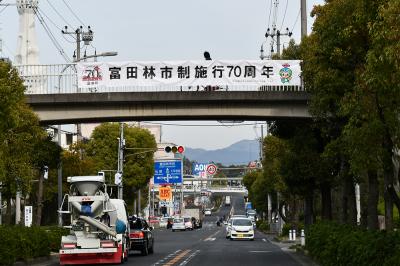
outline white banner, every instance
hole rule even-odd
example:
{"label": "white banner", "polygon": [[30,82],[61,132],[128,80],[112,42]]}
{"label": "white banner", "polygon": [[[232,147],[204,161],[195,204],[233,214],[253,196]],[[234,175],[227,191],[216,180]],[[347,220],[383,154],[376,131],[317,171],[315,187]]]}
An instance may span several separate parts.
{"label": "white banner", "polygon": [[78,84],[79,88],[106,87],[143,86],[211,86],[248,85],[267,85],[272,86],[291,85],[301,86],[301,80],[300,78],[301,74],[300,60],[219,60],[211,61],[199,60],[197,61],[139,61],[117,62],[81,62],[77,64]]}

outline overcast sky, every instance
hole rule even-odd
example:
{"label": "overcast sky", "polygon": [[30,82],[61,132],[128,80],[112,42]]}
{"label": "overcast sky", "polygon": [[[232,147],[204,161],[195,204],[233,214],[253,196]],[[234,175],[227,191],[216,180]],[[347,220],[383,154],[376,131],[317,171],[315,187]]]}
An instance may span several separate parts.
{"label": "overcast sky", "polygon": [[[69,36],[62,36],[60,29],[69,24],[70,31],[81,25],[91,27],[95,34],[92,46],[86,47],[88,55],[94,53],[94,46],[98,53],[110,51],[118,51],[118,57],[102,59],[109,61],[144,60],[187,60],[203,59],[203,51],[209,51],[213,59],[259,59],[261,44],[266,40],[264,36],[267,28],[271,26],[274,18],[270,3],[279,2],[276,22],[277,28],[283,31],[288,27],[293,33],[293,37],[298,44],[300,40],[300,0],[196,0],[168,0],[139,1],[117,0],[112,1],[96,0],[39,0],[39,9],[55,37],[67,55],[71,58],[74,50],[73,39]],[[260,136],[260,123],[245,122],[240,127],[236,124],[220,124],[214,121],[202,121],[174,122],[159,122],[171,125],[163,125],[161,140],[195,148],[215,149],[225,147],[243,139],[254,139]],[[15,6],[0,7],[0,36],[3,41],[2,56],[14,59],[18,29],[18,14]],[[38,20],[36,24],[41,63],[66,63],[46,33]],[[309,14],[315,4],[323,4],[324,0],[308,0],[307,7]],[[281,42],[287,45],[289,38],[282,36]],[[15,0],[3,0],[1,4],[15,3]],[[313,20],[309,16],[308,25],[310,33]],[[208,125],[202,127],[192,125]]]}

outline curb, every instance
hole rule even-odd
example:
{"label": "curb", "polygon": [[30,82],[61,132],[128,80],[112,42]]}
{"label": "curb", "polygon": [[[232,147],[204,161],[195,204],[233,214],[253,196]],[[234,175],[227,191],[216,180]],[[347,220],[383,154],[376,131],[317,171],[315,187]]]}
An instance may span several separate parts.
{"label": "curb", "polygon": [[51,253],[49,256],[45,257],[41,257],[30,259],[29,259],[26,261],[18,261],[14,263],[14,266],[25,266],[29,265],[32,266],[34,265],[39,266],[43,266],[58,265],[59,263],[59,254],[57,253]]}
{"label": "curb", "polygon": [[318,266],[320,265],[315,262],[307,255],[307,251],[306,251],[300,247],[299,249],[298,245],[299,243],[291,241],[283,240],[282,242],[281,240],[277,238],[276,234],[274,234],[266,233],[258,229],[256,230],[266,236],[269,241],[274,245],[279,247],[280,249],[291,257],[298,263],[303,266]]}

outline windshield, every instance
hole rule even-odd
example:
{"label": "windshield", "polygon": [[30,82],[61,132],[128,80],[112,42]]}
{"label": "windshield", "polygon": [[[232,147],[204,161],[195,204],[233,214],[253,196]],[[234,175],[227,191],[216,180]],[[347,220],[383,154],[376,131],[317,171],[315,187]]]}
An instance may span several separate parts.
{"label": "windshield", "polygon": [[232,225],[237,226],[252,226],[252,224],[251,220],[247,219],[235,219],[232,221]]}
{"label": "windshield", "polygon": [[183,221],[184,220],[180,218],[178,219],[174,219],[174,223],[182,223]]}
{"label": "windshield", "polygon": [[185,223],[186,222],[189,222],[190,220],[190,218],[184,218]]}

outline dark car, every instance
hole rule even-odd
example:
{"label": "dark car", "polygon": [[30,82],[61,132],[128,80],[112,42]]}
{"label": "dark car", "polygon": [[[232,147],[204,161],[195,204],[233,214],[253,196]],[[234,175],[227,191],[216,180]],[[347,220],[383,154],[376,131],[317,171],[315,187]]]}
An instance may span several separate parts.
{"label": "dark car", "polygon": [[146,255],[154,253],[154,240],[152,230],[154,229],[148,225],[145,219],[138,217],[132,217],[129,222],[130,226],[130,232],[129,236],[130,242],[130,250],[137,250],[141,251],[142,255]]}

